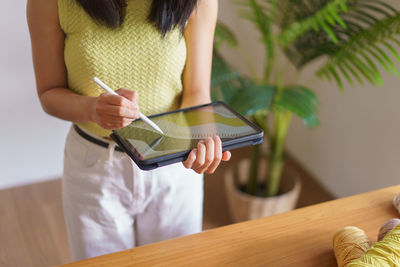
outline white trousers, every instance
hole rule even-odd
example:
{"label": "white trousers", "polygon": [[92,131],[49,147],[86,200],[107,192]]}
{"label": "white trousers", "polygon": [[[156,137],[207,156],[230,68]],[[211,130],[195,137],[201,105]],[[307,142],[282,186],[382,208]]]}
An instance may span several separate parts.
{"label": "white trousers", "polygon": [[64,162],[63,191],[63,206],[72,261],[80,260],[127,249],[142,245],[190,234],[200,232],[202,228],[203,182],[203,176],[185,168],[179,163],[163,167],[150,171],[141,171],[125,153],[114,151],[112,142],[108,149],[88,141],[77,134],[72,127],[66,139]]}

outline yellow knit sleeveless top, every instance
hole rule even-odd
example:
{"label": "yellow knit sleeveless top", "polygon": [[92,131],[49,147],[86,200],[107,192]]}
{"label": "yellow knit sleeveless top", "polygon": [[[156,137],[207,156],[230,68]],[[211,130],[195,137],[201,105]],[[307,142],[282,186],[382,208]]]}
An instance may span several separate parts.
{"label": "yellow knit sleeveless top", "polygon": [[[97,96],[105,92],[91,80],[94,76],[98,77],[113,89],[124,88],[134,90],[139,93],[139,105],[141,113],[148,115],[164,112],[178,108],[182,89],[181,77],[186,59],[186,42],[178,29],[174,29],[163,38],[155,26],[148,22],[147,18],[150,11],[152,0],[128,0],[125,20],[121,27],[114,29],[98,24],[91,18],[75,0],[58,0],[58,9],[60,25],[65,34],[65,42],[64,55],[68,81],[68,88],[78,94],[88,96]],[[76,123],[82,128],[94,134],[101,136],[107,136],[112,132],[104,129],[95,123]]]}

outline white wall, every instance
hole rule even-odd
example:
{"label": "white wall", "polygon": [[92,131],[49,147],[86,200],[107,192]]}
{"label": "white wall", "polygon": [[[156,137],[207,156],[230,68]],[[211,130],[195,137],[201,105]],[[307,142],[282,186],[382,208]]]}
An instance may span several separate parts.
{"label": "white wall", "polygon": [[[399,183],[400,179],[400,143],[398,139],[400,135],[400,79],[384,75],[385,86],[381,88],[366,86],[347,87],[341,94],[333,84],[321,81],[312,84],[321,102],[319,115],[322,122],[322,126],[311,131],[306,129],[299,120],[294,121],[288,137],[288,148],[331,192],[340,197]],[[0,47],[0,79],[1,83],[0,112],[1,137],[0,142],[0,188],[35,182],[60,177],[62,170],[62,162],[63,146],[69,123],[50,117],[42,111],[36,95],[30,50],[30,44],[25,15],[25,1],[6,1],[2,10],[8,10],[0,16],[0,31],[3,37]],[[263,52],[262,48],[257,42],[258,37],[252,26],[238,17],[236,7],[233,7],[230,0],[220,0],[220,18],[230,26],[238,36],[241,42],[253,59],[256,70],[261,69]],[[242,70],[246,69],[245,59],[235,51],[227,50],[223,53],[229,56],[229,60]],[[301,80],[306,80],[311,75],[310,70]]]}
{"label": "white wall", "polygon": [[[333,83],[317,80],[311,83],[305,83],[314,89],[321,103],[319,110],[319,116],[322,126],[309,131],[300,120],[295,120],[290,130],[287,145],[288,149],[310,172],[314,174],[323,185],[336,196],[342,197],[400,183],[400,140],[400,79],[384,74],[384,86],[376,88],[369,86],[358,85],[354,87],[346,86],[345,91],[341,94]],[[265,55],[261,47],[257,42],[260,36],[253,30],[253,26],[238,16],[237,7],[232,6],[232,0],[220,0],[220,19],[231,27],[236,34],[241,44],[250,55],[259,72],[262,66],[261,58]],[[241,70],[247,69],[244,63],[244,57],[239,53],[230,49],[225,49],[224,54],[229,61]],[[300,75],[299,82],[303,83],[309,80],[313,73],[311,69]],[[291,69],[287,69],[289,80],[295,77]]]}
{"label": "white wall", "polygon": [[400,166],[398,162],[400,155],[400,143],[398,139],[400,135],[400,108],[399,101],[400,97],[399,78],[395,78],[385,75],[385,83],[383,87],[376,88],[369,86],[358,86],[354,88],[346,87],[344,93],[340,93],[331,85],[325,82],[319,82],[314,85],[321,103],[319,115],[322,122],[322,126],[311,131],[305,128],[300,120],[295,121],[291,130],[288,141],[288,148],[302,163],[318,177],[319,181],[336,195],[341,197],[388,186],[398,184],[400,180]]}
{"label": "white wall", "polygon": [[55,119],[44,113],[37,98],[31,56],[29,35],[26,20],[26,1],[4,1],[0,18],[0,31],[2,38],[0,45],[0,84],[1,88],[0,105],[0,123],[1,127],[0,144],[0,189],[60,177],[62,170],[63,143],[69,126],[67,122]]}

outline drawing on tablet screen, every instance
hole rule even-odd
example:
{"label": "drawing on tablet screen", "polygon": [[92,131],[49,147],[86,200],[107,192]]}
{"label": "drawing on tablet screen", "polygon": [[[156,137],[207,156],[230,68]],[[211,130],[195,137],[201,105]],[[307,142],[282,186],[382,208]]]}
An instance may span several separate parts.
{"label": "drawing on tablet screen", "polygon": [[[151,119],[163,130],[165,135],[169,137],[183,139],[204,139],[208,137],[212,137],[217,135],[222,138],[232,138],[244,135],[247,133],[246,132],[250,133],[254,132],[254,130],[228,110],[216,107],[206,107],[204,108],[183,113],[175,113],[153,118]],[[143,122],[138,121],[135,125],[135,127],[152,131],[151,127]]]}
{"label": "drawing on tablet screen", "polygon": [[128,126],[118,130],[118,133],[129,142],[138,153],[145,158],[156,157],[165,154],[188,150],[196,147],[199,140],[218,135],[223,140],[230,139],[251,134],[256,131],[223,106],[207,106],[202,108],[190,110],[183,112],[173,113],[151,118],[164,132],[162,136],[147,124],[140,120],[134,122]]}

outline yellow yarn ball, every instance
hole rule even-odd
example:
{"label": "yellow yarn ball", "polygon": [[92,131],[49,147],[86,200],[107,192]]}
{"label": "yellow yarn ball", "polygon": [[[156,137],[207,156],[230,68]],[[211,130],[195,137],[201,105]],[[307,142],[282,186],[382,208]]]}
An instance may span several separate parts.
{"label": "yellow yarn ball", "polygon": [[356,227],[352,226],[347,226],[343,228],[338,230],[337,230],[333,237],[333,247],[336,259],[339,267],[343,267],[348,266],[349,263],[357,259],[363,255],[370,247],[370,242],[367,236],[364,231]]}
{"label": "yellow yarn ball", "polygon": [[356,260],[348,264],[347,267],[385,267],[400,266],[400,224],[387,233],[383,240],[378,242],[375,242],[372,246],[363,256]]}

